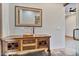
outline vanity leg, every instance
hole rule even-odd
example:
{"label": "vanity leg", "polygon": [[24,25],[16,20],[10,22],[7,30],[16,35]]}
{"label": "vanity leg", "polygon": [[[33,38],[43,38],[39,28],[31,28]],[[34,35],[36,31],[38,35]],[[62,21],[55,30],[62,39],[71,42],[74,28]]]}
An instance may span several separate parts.
{"label": "vanity leg", "polygon": [[50,44],[50,40],[48,40],[48,56],[51,56]]}
{"label": "vanity leg", "polygon": [[48,48],[48,56],[51,56],[51,52]]}
{"label": "vanity leg", "polygon": [[1,38],[1,56],[5,56],[3,54],[3,40]]}

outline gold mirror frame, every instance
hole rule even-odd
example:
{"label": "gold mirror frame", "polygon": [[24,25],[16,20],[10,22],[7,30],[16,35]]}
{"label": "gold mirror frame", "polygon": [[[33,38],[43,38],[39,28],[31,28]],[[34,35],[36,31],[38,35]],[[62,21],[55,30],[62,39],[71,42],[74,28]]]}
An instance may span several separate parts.
{"label": "gold mirror frame", "polygon": [[[20,27],[42,27],[42,9],[29,7],[17,6],[15,6],[15,26]],[[27,11],[28,10],[34,12],[39,12],[40,14],[40,15],[37,19],[39,19],[39,23],[38,21],[36,25],[36,23],[35,24],[21,24],[20,15],[20,10],[26,10]],[[36,18],[35,17],[35,22],[36,22]]]}

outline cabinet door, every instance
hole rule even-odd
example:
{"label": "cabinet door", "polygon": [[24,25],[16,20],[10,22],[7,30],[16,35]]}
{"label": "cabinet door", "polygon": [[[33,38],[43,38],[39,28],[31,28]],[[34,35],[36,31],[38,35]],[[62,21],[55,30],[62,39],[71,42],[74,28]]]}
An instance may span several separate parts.
{"label": "cabinet door", "polygon": [[8,43],[8,50],[17,50],[18,46],[18,42],[10,42],[12,43]]}
{"label": "cabinet door", "polygon": [[38,38],[37,43],[37,47],[40,48],[48,48],[48,40],[50,39],[46,38]]}

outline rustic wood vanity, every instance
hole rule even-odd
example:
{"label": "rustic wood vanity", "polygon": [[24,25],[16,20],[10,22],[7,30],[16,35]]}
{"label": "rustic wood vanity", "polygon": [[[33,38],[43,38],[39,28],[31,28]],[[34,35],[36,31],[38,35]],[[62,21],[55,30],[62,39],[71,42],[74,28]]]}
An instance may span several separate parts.
{"label": "rustic wood vanity", "polygon": [[22,55],[28,53],[39,51],[47,51],[49,56],[50,54],[51,56],[50,49],[50,37],[52,36],[46,35],[16,35],[14,36],[10,36],[6,38],[4,38],[3,43],[3,54],[6,55],[16,55],[14,54],[18,55]]}

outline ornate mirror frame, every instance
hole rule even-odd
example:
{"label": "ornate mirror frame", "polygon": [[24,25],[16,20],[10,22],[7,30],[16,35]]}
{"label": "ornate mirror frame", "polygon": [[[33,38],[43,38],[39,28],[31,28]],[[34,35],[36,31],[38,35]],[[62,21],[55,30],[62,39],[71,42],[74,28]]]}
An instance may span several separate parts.
{"label": "ornate mirror frame", "polygon": [[[40,8],[24,7],[24,6],[15,6],[15,26],[17,26],[17,27],[42,27],[42,9],[39,9]],[[22,19],[20,19],[21,16],[20,15],[22,15],[20,13],[22,9],[22,11],[30,11],[34,13],[38,13],[38,14],[34,14],[33,20],[34,19],[34,24],[26,24],[26,22],[25,21],[27,21],[26,19],[28,18],[26,17],[24,22],[25,22],[25,24],[23,23],[21,24],[21,21],[23,21]],[[34,18],[34,17],[36,17]],[[38,15],[38,16],[37,15]],[[36,18],[37,17],[37,18]],[[24,18],[23,19],[24,19]],[[31,22],[32,22],[32,21]]]}

